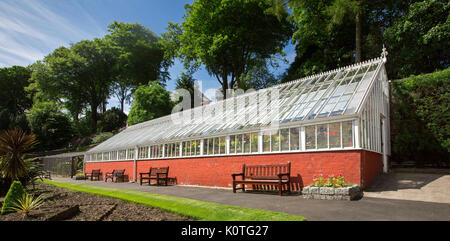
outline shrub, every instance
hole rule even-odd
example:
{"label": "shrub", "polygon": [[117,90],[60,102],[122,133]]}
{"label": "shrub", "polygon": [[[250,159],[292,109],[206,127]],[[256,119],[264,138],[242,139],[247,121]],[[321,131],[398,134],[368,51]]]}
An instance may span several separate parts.
{"label": "shrub", "polygon": [[1,214],[3,214],[11,210],[9,209],[13,207],[14,207],[16,202],[16,200],[18,200],[25,194],[26,194],[25,190],[21,182],[19,181],[14,181],[11,185],[11,186],[6,196],[2,207]]}
{"label": "shrub", "polygon": [[391,105],[392,115],[391,125],[392,157],[393,161],[399,163],[407,161],[413,161],[418,167],[428,165],[439,166],[448,165],[450,149],[450,127],[448,124],[450,120],[450,67],[448,69],[434,73],[416,76],[412,76],[406,79],[396,80],[392,82],[392,101]]}

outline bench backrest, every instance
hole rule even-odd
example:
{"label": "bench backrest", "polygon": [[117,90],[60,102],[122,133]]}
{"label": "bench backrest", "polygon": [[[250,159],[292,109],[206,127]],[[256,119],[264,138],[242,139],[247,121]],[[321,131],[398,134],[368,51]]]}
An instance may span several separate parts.
{"label": "bench backrest", "polygon": [[[288,173],[290,177],[290,171],[291,163],[289,162],[286,164],[282,164],[260,165],[243,165],[243,172],[246,180],[247,179],[278,179],[278,174],[284,173]],[[286,178],[288,177],[284,177],[282,178]]]}
{"label": "bench backrest", "polygon": [[169,167],[150,167],[150,172],[149,170],[150,176],[156,176],[158,172],[159,173],[166,174],[167,176],[169,169]]}
{"label": "bench backrest", "polygon": [[119,176],[123,176],[125,171],[125,169],[119,170],[114,169],[113,171],[113,175]]}
{"label": "bench backrest", "polygon": [[100,173],[100,169],[95,169],[94,170],[93,169],[91,173],[93,174],[91,175],[99,175]]}

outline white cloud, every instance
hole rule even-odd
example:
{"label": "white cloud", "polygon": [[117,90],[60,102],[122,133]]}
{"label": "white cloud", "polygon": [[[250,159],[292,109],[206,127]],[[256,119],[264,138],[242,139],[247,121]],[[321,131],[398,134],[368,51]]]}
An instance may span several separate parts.
{"label": "white cloud", "polygon": [[[58,1],[52,3],[64,5],[58,13],[51,9],[53,6],[47,6],[39,0],[2,0],[0,3],[0,62],[2,67],[16,65],[28,65],[40,59],[60,46],[65,46],[83,39],[91,39],[100,33],[101,29],[93,17],[88,14],[79,4],[73,1]],[[75,14],[80,18],[80,22],[89,23],[79,26],[71,21],[66,15]]]}

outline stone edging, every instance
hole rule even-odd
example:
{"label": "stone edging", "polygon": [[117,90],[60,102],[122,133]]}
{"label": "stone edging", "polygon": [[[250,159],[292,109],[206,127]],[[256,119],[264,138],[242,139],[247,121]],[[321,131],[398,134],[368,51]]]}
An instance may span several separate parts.
{"label": "stone edging", "polygon": [[316,187],[308,186],[303,188],[302,192],[302,196],[306,199],[330,200],[358,200],[362,198],[363,194],[362,189],[357,185],[349,187],[338,188],[328,187]]}

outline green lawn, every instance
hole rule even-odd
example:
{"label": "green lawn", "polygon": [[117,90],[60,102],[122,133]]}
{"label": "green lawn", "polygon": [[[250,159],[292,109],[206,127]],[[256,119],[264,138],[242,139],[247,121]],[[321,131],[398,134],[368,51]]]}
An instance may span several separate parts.
{"label": "green lawn", "polygon": [[189,217],[195,220],[206,221],[306,221],[304,217],[282,213],[241,207],[224,205],[185,198],[171,196],[138,191],[102,187],[82,184],[66,183],[44,180],[45,184],[46,183],[73,190],[110,197],[117,198],[127,201],[146,205],[154,207],[180,215]]}

